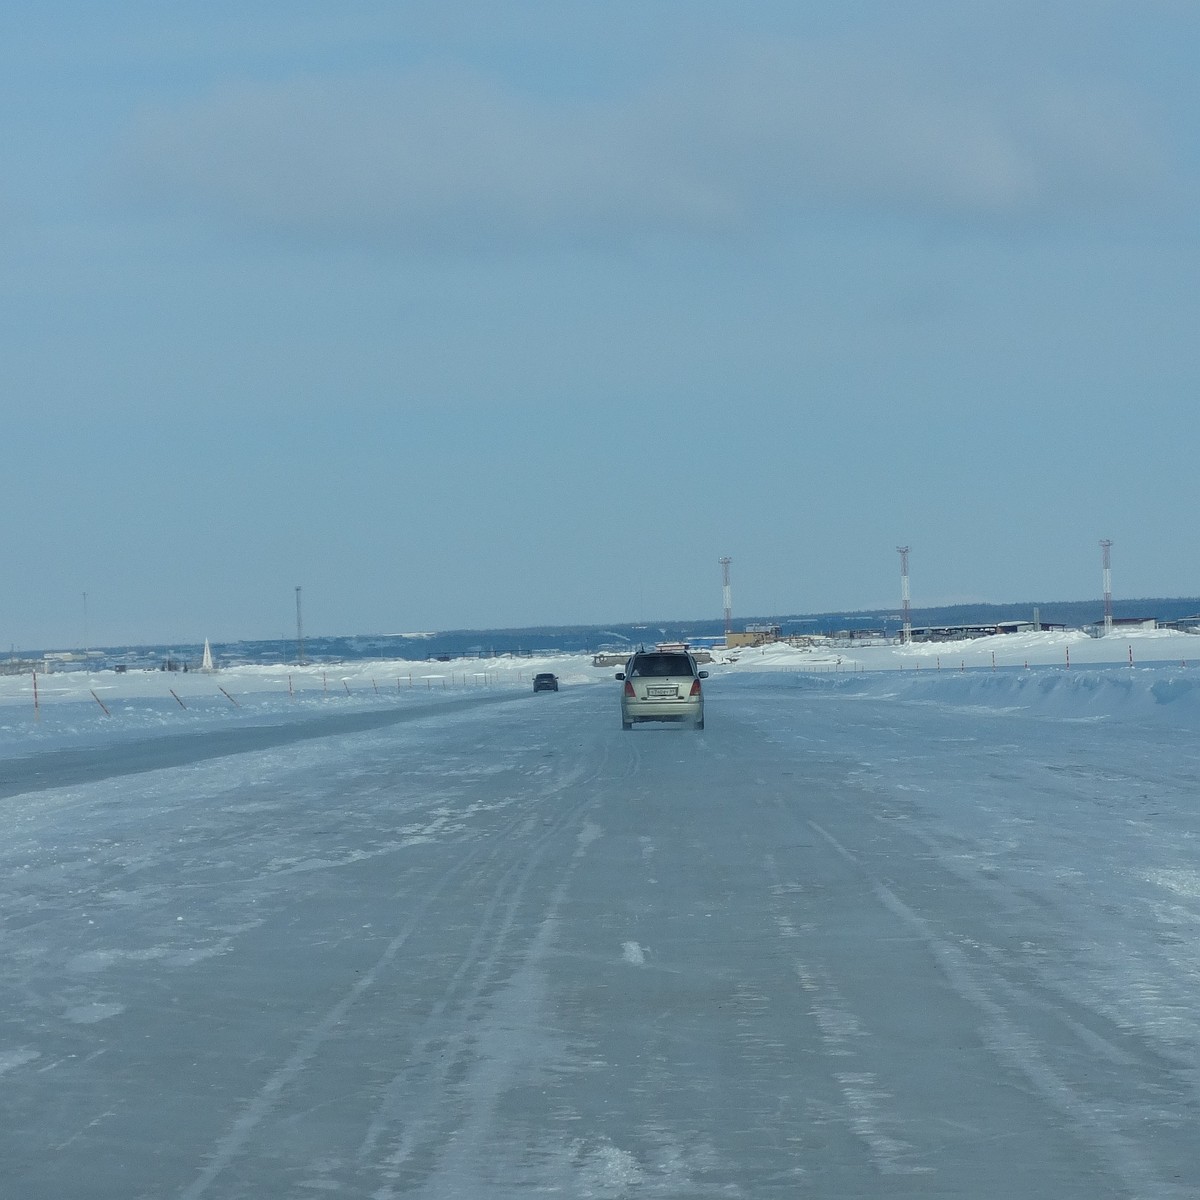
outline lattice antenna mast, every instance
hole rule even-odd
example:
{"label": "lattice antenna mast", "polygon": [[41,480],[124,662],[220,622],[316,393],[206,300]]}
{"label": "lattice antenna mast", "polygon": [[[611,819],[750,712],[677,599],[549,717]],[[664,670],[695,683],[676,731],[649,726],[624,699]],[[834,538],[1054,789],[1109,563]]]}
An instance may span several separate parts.
{"label": "lattice antenna mast", "polygon": [[727,640],[732,630],[732,608],[730,572],[731,557],[720,557],[719,562],[722,567],[722,574],[723,586],[722,590],[723,602],[724,632]]}
{"label": "lattice antenna mast", "polygon": [[910,546],[896,547],[901,559],[902,639],[903,644],[910,644],[912,631],[908,555]]}
{"label": "lattice antenna mast", "polygon": [[301,600],[302,589],[299,585],[295,587],[296,609],[297,653],[298,665],[306,665],[305,645],[303,630]]}
{"label": "lattice antenna mast", "polygon": [[1104,631],[1106,636],[1112,633],[1113,623],[1111,577],[1111,548],[1113,544],[1111,539],[1102,539],[1099,543],[1102,549],[1103,584],[1104,598]]}

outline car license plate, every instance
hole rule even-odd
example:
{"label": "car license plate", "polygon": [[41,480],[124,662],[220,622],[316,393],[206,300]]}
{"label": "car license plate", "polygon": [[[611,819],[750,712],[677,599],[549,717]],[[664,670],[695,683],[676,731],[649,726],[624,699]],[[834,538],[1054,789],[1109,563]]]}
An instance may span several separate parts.
{"label": "car license plate", "polygon": [[648,687],[647,694],[649,698],[673,698],[677,696],[677,688],[673,687]]}

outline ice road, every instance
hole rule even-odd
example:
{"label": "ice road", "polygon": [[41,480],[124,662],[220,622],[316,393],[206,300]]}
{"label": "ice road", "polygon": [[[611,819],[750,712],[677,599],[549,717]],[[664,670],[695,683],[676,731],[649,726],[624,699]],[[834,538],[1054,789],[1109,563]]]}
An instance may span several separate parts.
{"label": "ice road", "polygon": [[1197,853],[1197,691],[1184,671],[830,677],[751,673],[711,679],[705,733],[650,727],[622,733],[612,684],[388,709],[360,721],[318,716],[242,725],[232,741],[209,730],[12,755],[0,761],[2,972],[0,979],[0,1194],[22,1200],[307,1197],[761,1197],[1184,1198],[1200,1194],[1200,864]]}

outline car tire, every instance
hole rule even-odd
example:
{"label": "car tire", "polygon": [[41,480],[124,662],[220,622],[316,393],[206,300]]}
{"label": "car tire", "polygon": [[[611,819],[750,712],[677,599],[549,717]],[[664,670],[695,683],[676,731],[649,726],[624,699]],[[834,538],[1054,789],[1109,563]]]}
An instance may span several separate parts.
{"label": "car tire", "polygon": [[694,725],[694,729],[699,730],[703,730],[705,726],[704,718],[702,717],[695,721]]}
{"label": "car tire", "polygon": [[629,721],[622,720],[622,729],[625,731],[630,731],[633,727],[633,723]]}

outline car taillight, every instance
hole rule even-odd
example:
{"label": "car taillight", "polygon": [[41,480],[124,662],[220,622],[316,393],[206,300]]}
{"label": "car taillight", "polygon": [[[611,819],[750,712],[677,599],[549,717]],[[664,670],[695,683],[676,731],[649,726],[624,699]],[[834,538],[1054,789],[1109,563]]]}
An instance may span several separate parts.
{"label": "car taillight", "polygon": [[632,683],[628,680],[626,680],[624,686],[624,694],[628,697],[635,697],[636,695]]}
{"label": "car taillight", "polygon": [[694,680],[690,690],[690,696],[695,697],[701,695],[701,684],[698,678]]}

